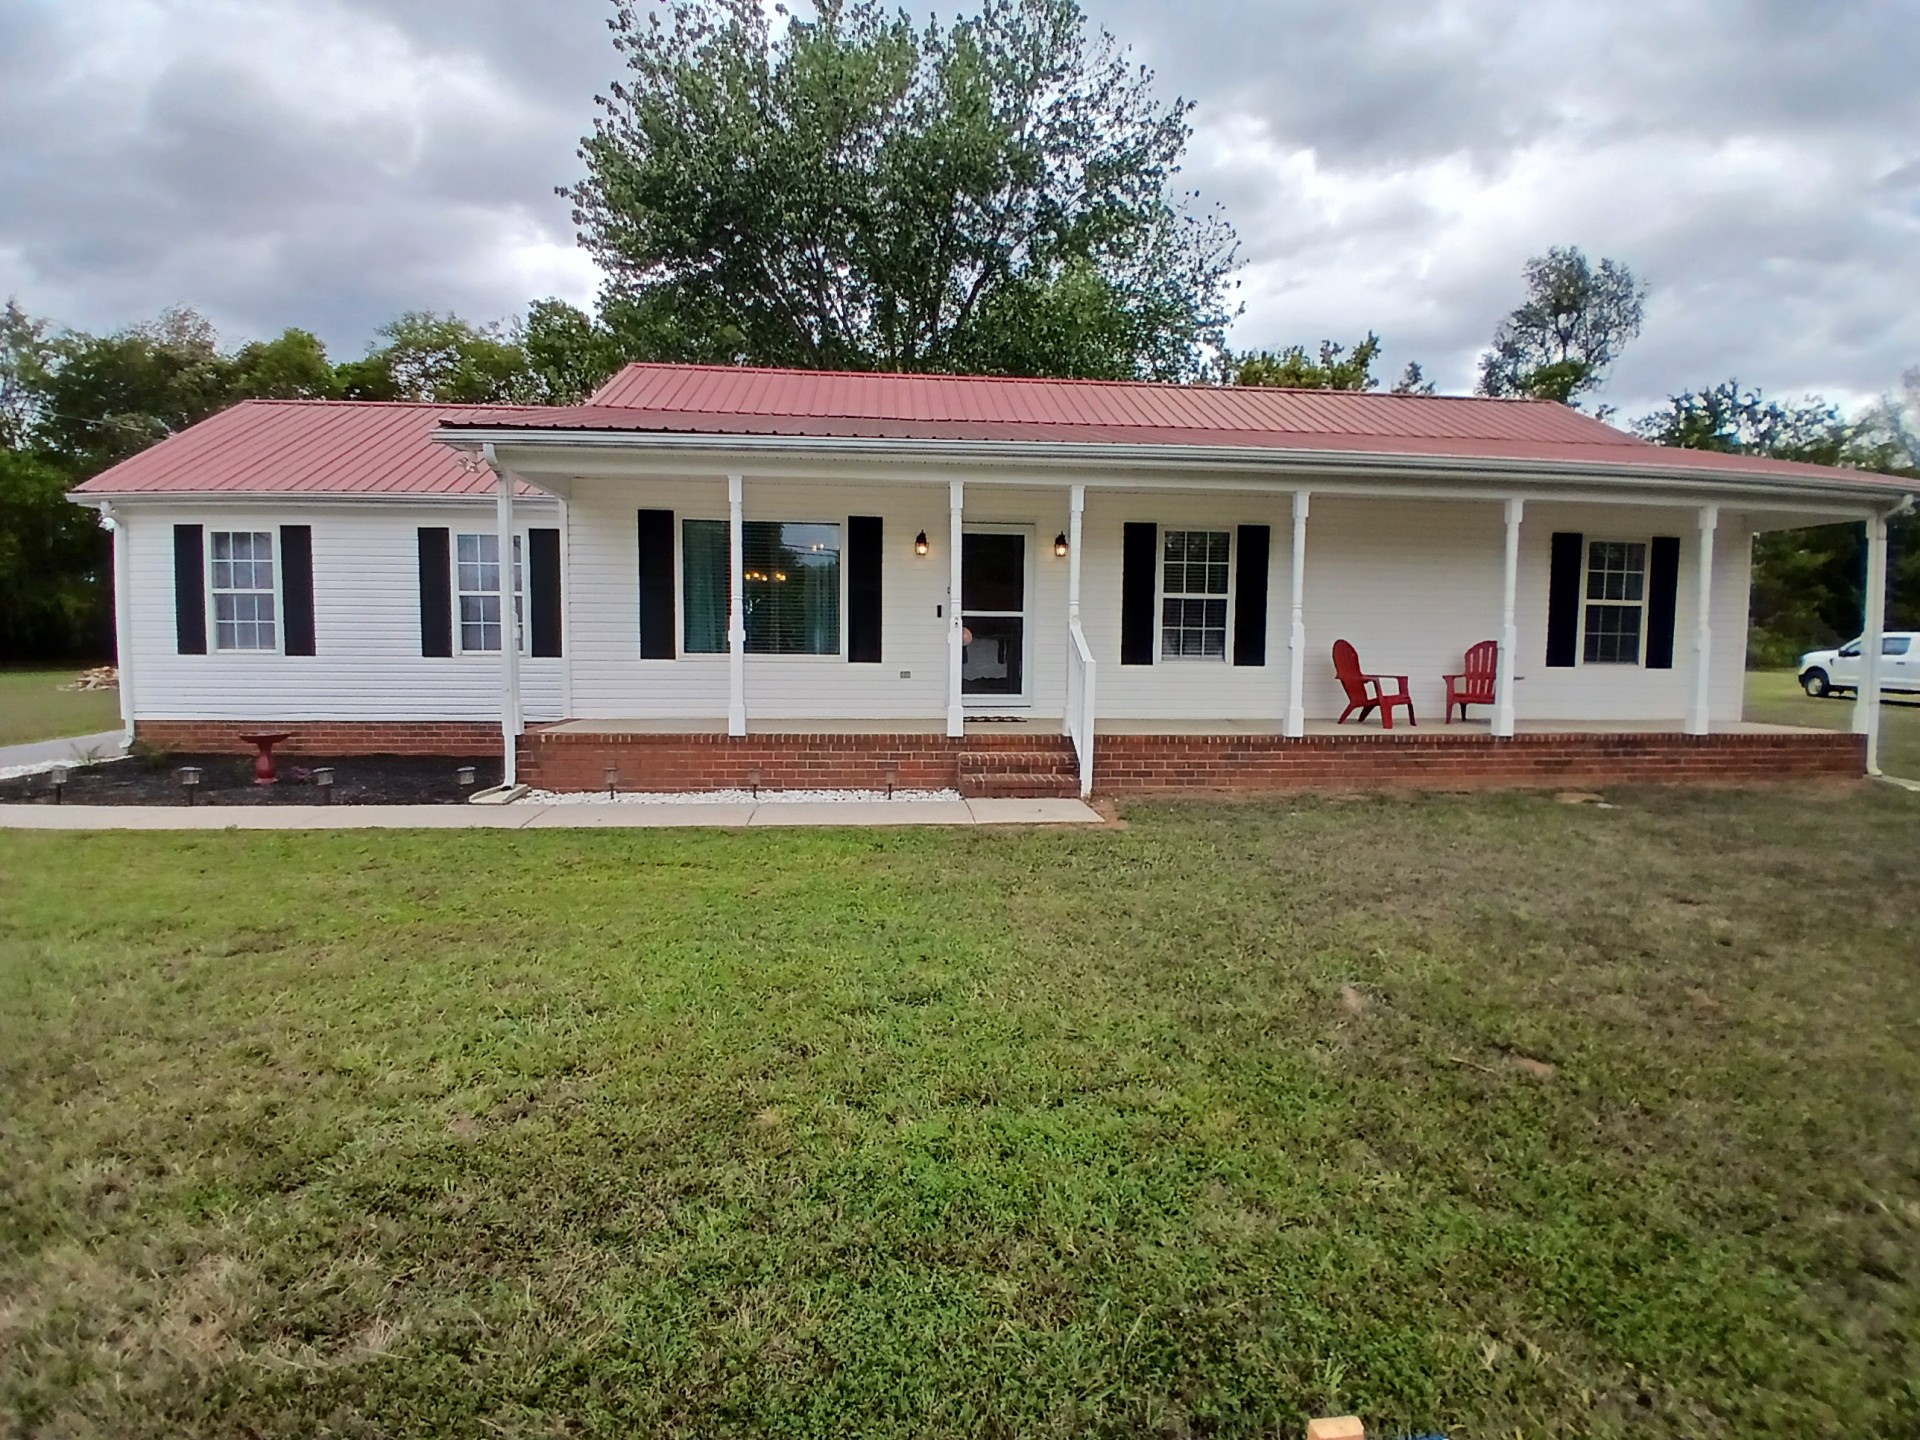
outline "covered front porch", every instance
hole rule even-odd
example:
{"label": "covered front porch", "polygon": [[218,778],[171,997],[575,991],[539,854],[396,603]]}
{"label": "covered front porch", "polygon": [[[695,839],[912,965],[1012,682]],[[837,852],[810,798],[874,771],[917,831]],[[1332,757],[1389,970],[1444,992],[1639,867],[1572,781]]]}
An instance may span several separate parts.
{"label": "covered front porch", "polygon": [[[503,530],[511,525],[511,482],[522,479],[560,498],[565,535],[565,709],[524,733],[509,695],[519,779],[551,788],[958,788],[969,793],[1114,793],[1199,786],[1234,790],[1348,784],[1598,783],[1645,779],[1757,779],[1859,773],[1870,766],[1874,707],[1862,701],[1857,737],[1745,723],[1742,698],[1751,537],[1764,530],[1837,520],[1865,521],[1884,575],[1884,524],[1859,502],[1693,485],[1529,483],[1466,474],[1442,484],[1375,471],[1303,475],[1118,466],[1102,476],[1025,461],[956,473],[856,459],[827,466],[755,455],[753,468],[694,475],[681,458],[558,449],[497,456]],[[1415,715],[1336,724],[1351,695],[1332,659],[1336,641],[1351,641],[1366,672],[1403,680]],[[1469,719],[1446,722],[1445,681],[1477,646],[1495,657]],[[807,566],[805,605],[777,592]]]}

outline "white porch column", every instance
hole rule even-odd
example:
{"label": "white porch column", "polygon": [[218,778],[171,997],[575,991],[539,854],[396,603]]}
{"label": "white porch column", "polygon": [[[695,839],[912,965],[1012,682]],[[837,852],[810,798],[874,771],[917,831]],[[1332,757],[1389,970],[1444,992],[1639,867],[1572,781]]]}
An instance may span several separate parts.
{"label": "white porch column", "polygon": [[1887,570],[1887,523],[1884,515],[1877,514],[1865,523],[1868,545],[1860,660],[1861,670],[1852,729],[1866,737],[1866,770],[1869,775],[1880,775],[1879,744],[1881,714],[1880,693],[1880,664],[1884,623]]}
{"label": "white porch column", "polygon": [[1715,540],[1719,510],[1718,505],[1705,505],[1698,512],[1697,578],[1694,695],[1685,730],[1690,735],[1707,735],[1710,727],[1711,673],[1711,599]]}
{"label": "white porch column", "polygon": [[1502,629],[1497,661],[1495,715],[1492,734],[1501,737],[1513,737],[1516,725],[1516,672],[1518,641],[1516,612],[1520,541],[1525,501],[1514,496],[1504,501],[1505,549],[1503,584]]}
{"label": "white porch column", "polygon": [[[1081,617],[1082,567],[1081,555],[1085,498],[1085,484],[1075,484],[1070,487],[1069,541],[1068,604],[1069,633],[1067,639],[1069,653],[1068,664],[1070,668],[1076,663],[1071,652],[1074,644],[1073,633],[1079,626]],[[1070,713],[1063,716],[1062,734],[1073,734],[1074,716]]]}
{"label": "white porch column", "polygon": [[514,476],[496,461],[493,445],[484,446],[484,458],[496,476],[496,513],[499,566],[501,629],[501,724],[503,747],[502,785],[511,786],[517,783],[517,739],[522,730],[519,670],[521,627],[514,603],[513,566],[514,516],[513,502]]}
{"label": "white porch column", "polygon": [[1304,670],[1305,648],[1304,607],[1304,572],[1310,491],[1296,490],[1292,496],[1292,555],[1290,569],[1290,611],[1288,701],[1284,729],[1285,736],[1297,738],[1304,735]]}
{"label": "white porch column", "polygon": [[744,684],[745,646],[743,496],[743,476],[730,473],[728,480],[730,553],[729,676],[728,735],[737,737],[747,734]]}
{"label": "white porch column", "polygon": [[964,712],[962,696],[963,631],[961,615],[962,593],[963,481],[951,480],[950,487],[948,626],[949,650],[948,662],[949,694],[946,733],[951,739],[964,736]]}
{"label": "white porch column", "polygon": [[101,510],[103,521],[111,529],[113,556],[113,593],[116,639],[116,662],[119,708],[123,726],[122,747],[131,747],[135,733],[134,668],[134,646],[132,622],[131,552],[126,517],[109,504],[103,504]]}

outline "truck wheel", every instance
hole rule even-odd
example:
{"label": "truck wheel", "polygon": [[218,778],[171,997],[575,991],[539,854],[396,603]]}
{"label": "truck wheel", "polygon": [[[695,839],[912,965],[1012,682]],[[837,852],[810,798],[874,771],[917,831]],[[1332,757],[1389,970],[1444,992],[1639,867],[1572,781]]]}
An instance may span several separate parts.
{"label": "truck wheel", "polygon": [[1832,686],[1827,672],[1817,667],[1810,669],[1800,677],[1800,682],[1807,695],[1814,698],[1823,698],[1832,692]]}

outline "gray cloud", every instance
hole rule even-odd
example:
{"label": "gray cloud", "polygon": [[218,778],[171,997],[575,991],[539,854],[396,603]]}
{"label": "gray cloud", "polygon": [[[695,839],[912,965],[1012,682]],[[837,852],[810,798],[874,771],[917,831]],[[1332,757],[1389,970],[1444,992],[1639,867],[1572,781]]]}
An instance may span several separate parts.
{"label": "gray cloud", "polygon": [[[1672,390],[1732,375],[1775,391],[1864,399],[1920,358],[1920,29],[1912,0],[1647,0],[1607,7],[1576,0],[1208,0],[1086,0],[1090,14],[1157,71],[1163,92],[1198,100],[1187,181],[1224,206],[1244,239],[1242,347],[1385,335],[1392,365],[1417,356],[1450,389],[1470,385],[1476,351],[1518,296],[1521,263],[1550,244],[1570,243],[1629,262],[1653,287],[1646,332],[1620,364],[1610,397],[1631,414]],[[399,309],[429,307],[497,318],[548,292],[586,301],[595,284],[554,188],[578,174],[575,149],[616,66],[598,0],[0,0],[0,288],[66,323],[104,329],[190,302],[236,337],[303,324],[349,355]]]}

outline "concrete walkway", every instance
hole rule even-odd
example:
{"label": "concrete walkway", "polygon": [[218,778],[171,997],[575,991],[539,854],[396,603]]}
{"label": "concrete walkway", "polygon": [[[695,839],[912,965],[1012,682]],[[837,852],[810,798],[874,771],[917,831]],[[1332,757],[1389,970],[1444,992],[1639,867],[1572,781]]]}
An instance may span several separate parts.
{"label": "concrete walkway", "polygon": [[951,826],[1102,823],[1102,816],[1079,800],[991,798],[939,801],[606,804],[416,805],[113,806],[0,804],[0,828],[44,830],[241,830],[654,828],[806,826],[810,827]]}
{"label": "concrete walkway", "polygon": [[77,763],[117,757],[121,754],[122,730],[0,747],[0,776],[16,773],[25,773],[58,763]]}

